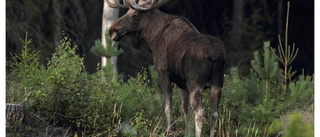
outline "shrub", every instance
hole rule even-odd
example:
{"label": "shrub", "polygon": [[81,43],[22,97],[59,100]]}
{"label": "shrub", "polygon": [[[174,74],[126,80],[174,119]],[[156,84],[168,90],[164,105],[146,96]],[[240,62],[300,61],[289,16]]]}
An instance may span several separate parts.
{"label": "shrub", "polygon": [[[281,115],[297,108],[308,110],[314,101],[309,99],[313,97],[313,82],[310,76],[305,76],[301,75],[297,81],[291,81],[289,84],[288,96],[284,96],[281,91],[283,90],[281,86],[283,77],[280,72],[282,72],[278,65],[274,51],[269,45],[271,43],[265,42],[263,50],[263,56],[261,57],[258,51],[254,52],[254,58],[251,62],[253,68],[249,77],[241,77],[237,68],[230,68],[230,74],[225,76],[225,85],[223,89],[222,95],[224,106],[231,110],[233,110],[226,114],[220,114],[223,115],[230,115],[231,112],[231,116],[235,125],[241,125],[235,128],[237,132],[229,133],[234,136],[238,135],[242,136],[246,136],[254,130],[255,130],[254,134],[249,134],[256,136],[266,136],[273,135],[280,131],[279,124],[279,119]],[[229,127],[224,130],[230,131],[234,127]]]}
{"label": "shrub", "polygon": [[21,53],[22,54],[11,54],[12,60],[8,63],[11,70],[9,71],[11,71],[6,77],[6,88],[7,92],[6,97],[6,102],[15,103],[22,103],[24,99],[28,97],[33,91],[35,88],[34,86],[40,83],[41,79],[39,78],[42,73],[41,72],[43,68],[38,62],[39,58],[39,52],[29,51],[31,50],[27,47],[32,41],[32,39],[28,39],[28,33],[26,33],[26,36],[24,40],[20,39],[23,44],[23,49]]}
{"label": "shrub", "polygon": [[306,123],[304,119],[305,116],[301,113],[297,112],[290,114],[290,119],[287,128],[284,133],[284,137],[313,137],[314,135],[314,130],[313,123]]}
{"label": "shrub", "polygon": [[[76,54],[77,46],[72,44],[72,42],[65,37],[57,46],[55,52],[46,67],[39,65],[38,60],[38,53],[32,52],[26,47],[30,42],[26,42],[24,50],[21,55],[13,55],[13,60],[10,64],[13,71],[7,77],[7,102],[20,102],[27,98],[25,103],[27,110],[43,120],[57,126],[65,126],[69,127],[79,135],[87,136],[104,135],[112,136],[117,135],[117,129],[121,122],[126,121],[131,122],[135,128],[137,128],[139,134],[145,136],[151,131],[155,134],[160,134],[165,130],[162,128],[163,120],[162,105],[161,96],[155,83],[150,83],[144,70],[136,78],[132,78],[126,83],[117,79],[110,64],[93,74],[87,74],[84,69],[83,59]],[[155,78],[156,74],[151,74]]]}

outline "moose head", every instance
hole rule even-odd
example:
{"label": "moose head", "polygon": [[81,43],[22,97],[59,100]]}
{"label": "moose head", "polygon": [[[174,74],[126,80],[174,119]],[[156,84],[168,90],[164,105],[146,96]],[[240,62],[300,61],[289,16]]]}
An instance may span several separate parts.
{"label": "moose head", "polygon": [[140,32],[147,26],[148,20],[148,15],[150,14],[151,10],[155,10],[156,9],[164,4],[170,0],[160,0],[156,1],[156,0],[143,1],[139,1],[137,4],[135,0],[129,0],[123,1],[127,4],[122,5],[116,0],[112,4],[109,0],[105,0],[110,7],[115,8],[129,8],[129,9],[125,15],[124,15],[119,19],[110,27],[110,31],[109,36],[111,40],[118,41],[124,36],[129,35],[135,34]]}

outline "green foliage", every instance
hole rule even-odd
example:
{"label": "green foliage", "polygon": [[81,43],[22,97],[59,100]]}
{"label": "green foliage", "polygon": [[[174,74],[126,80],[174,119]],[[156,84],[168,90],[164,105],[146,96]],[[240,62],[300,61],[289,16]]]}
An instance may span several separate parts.
{"label": "green foliage", "polygon": [[286,94],[287,90],[287,84],[288,80],[292,80],[291,79],[296,72],[297,71],[293,71],[292,73],[292,68],[293,67],[289,66],[293,61],[297,55],[299,50],[298,47],[296,50],[295,45],[294,43],[292,49],[291,46],[288,45],[288,33],[289,17],[290,1],[288,1],[287,6],[286,24],[285,35],[285,39],[284,50],[281,40],[280,35],[278,36],[279,38],[279,42],[278,51],[279,55],[276,55],[277,59],[281,62],[284,67],[283,78],[283,94]]}
{"label": "green foliage", "polygon": [[[28,39],[28,34],[27,32],[24,40],[20,39],[20,40],[23,44],[23,49],[20,55],[16,54],[10,55],[12,56],[12,60],[13,61],[9,62],[9,67],[11,68],[11,72],[7,77],[8,81],[7,82],[7,87],[5,87],[11,91],[7,93],[7,99],[6,97],[7,102],[16,103],[22,103],[23,99],[27,98],[30,94],[33,89],[35,88],[32,86],[40,80],[38,76],[40,75],[41,67],[38,62],[39,56],[39,52],[36,52],[32,51],[32,53],[28,47],[28,46],[32,41],[32,39]],[[11,81],[11,79],[16,79],[19,81]],[[13,86],[10,84],[15,84],[20,86]]]}
{"label": "green foliage", "polygon": [[[225,101],[230,99],[222,98],[220,105],[219,111],[220,115],[218,123],[218,128],[217,132],[221,137],[228,136],[235,131],[235,126],[234,128],[235,122],[232,116],[234,115],[234,111],[231,109],[229,108],[232,108],[228,106],[228,102]],[[221,115],[222,114],[224,115]]]}
{"label": "green foliage", "polygon": [[301,103],[302,103],[302,106],[299,106],[303,108],[308,107],[303,105],[307,105],[309,106],[309,105],[313,104],[314,100],[314,91],[313,87],[314,87],[313,81],[311,78],[311,76],[308,76],[300,75],[298,80],[295,82],[291,82],[289,85],[290,93],[290,97],[292,100],[292,102]]}
{"label": "green foliage", "polygon": [[314,135],[314,129],[313,125],[305,123],[303,120],[303,116],[304,117],[301,113],[292,113],[290,119],[289,124],[285,133],[284,132],[284,137],[313,137]]}
{"label": "green foliage", "polygon": [[[229,134],[234,135],[248,136],[246,135],[261,136],[268,133],[263,130],[265,126],[269,126],[271,121],[279,116],[283,110],[284,104],[280,103],[278,98],[272,98],[268,99],[268,100],[264,98],[264,81],[259,78],[257,73],[252,73],[249,78],[240,78],[237,68],[230,69],[230,74],[225,77],[226,84],[223,89],[223,99],[224,97],[228,98],[223,101],[228,108],[230,112],[224,115],[232,115],[228,117],[231,117],[236,120],[232,122],[238,123],[242,125],[241,127],[236,127],[237,131],[236,133],[231,130],[234,127],[228,127]],[[256,123],[253,126],[252,123]]]}
{"label": "green foliage", "polygon": [[76,54],[77,46],[70,47],[72,46],[72,42],[65,37],[64,39],[59,42],[61,43],[57,45],[56,51],[53,55],[53,57],[49,61],[47,70],[52,73],[51,74],[51,78],[55,80],[58,82],[63,84],[64,80],[73,80],[80,76],[83,71],[84,71],[83,58],[80,57]]}
{"label": "green foliage", "polygon": [[[76,46],[71,47],[71,41],[64,38],[57,46],[56,51],[53,55],[48,64],[46,69],[42,71],[41,81],[40,85],[35,93],[31,95],[32,99],[32,108],[35,109],[36,108],[41,110],[40,114],[50,119],[56,120],[56,124],[66,116],[77,117],[80,110],[75,109],[80,108],[85,106],[87,100],[83,97],[88,96],[88,92],[84,92],[86,88],[84,84],[84,80],[86,76],[85,73],[81,73],[84,71],[83,59],[75,54]],[[47,113],[41,113],[45,111]]]}
{"label": "green foliage", "polygon": [[260,127],[255,124],[257,123],[254,123],[248,126],[243,126],[238,129],[238,133],[240,133],[236,135],[238,136],[239,134],[240,136],[255,137],[259,136],[261,133],[260,134],[261,130]]}
{"label": "green foliage", "polygon": [[148,109],[155,107],[155,108],[163,106],[160,104],[162,104],[161,95],[157,87],[149,87],[147,78],[146,71],[145,71],[141,73],[135,78],[133,78],[129,79],[127,83],[123,83],[117,87],[116,86],[117,92],[115,92],[115,96],[117,96],[116,100],[125,104],[122,109],[123,115],[124,120],[128,120],[133,117],[134,117],[135,112],[144,111],[144,115],[146,115],[150,117],[158,115],[159,111],[154,109]]}
{"label": "green foliage", "polygon": [[227,95],[226,96],[230,97],[230,100],[229,100],[232,105],[239,105],[245,98],[246,90],[243,89],[244,86],[245,88],[245,83],[241,81],[244,80],[240,78],[239,73],[237,68],[231,68],[230,71],[230,75],[225,76],[225,81],[229,81],[228,82],[223,88],[223,91],[228,91],[222,93]]}
{"label": "green foliage", "polygon": [[275,135],[279,133],[281,130],[282,128],[281,121],[282,123],[281,119],[277,118],[275,119],[273,119],[272,123],[269,128],[268,130],[268,134],[271,135]]}
{"label": "green foliage", "polygon": [[[283,45],[281,44],[281,40],[279,35],[279,43],[278,50],[279,55],[276,55],[277,59],[281,62],[284,67],[285,70],[283,75],[284,79],[289,80],[293,77],[296,72],[297,71],[290,72],[292,71],[292,67],[290,66],[289,68],[289,66],[293,61],[297,55],[297,54],[299,50],[298,48],[295,48],[295,44],[294,43],[292,49],[291,46],[288,45],[284,45],[285,50],[284,48],[283,50]],[[287,44],[287,42],[285,43]]]}
{"label": "green foliage", "polygon": [[276,73],[278,69],[278,63],[276,60],[275,56],[273,56],[273,53],[271,49],[270,48],[270,42],[268,41],[269,42],[264,42],[263,52],[264,50],[263,57],[263,62],[261,61],[259,52],[257,51],[254,52],[254,60],[251,61],[252,67],[258,74],[261,79],[266,80],[268,79],[271,80],[276,76],[277,76],[277,73]]}
{"label": "green foliage", "polygon": [[118,50],[118,43],[114,42],[111,41],[108,37],[109,30],[107,28],[105,35],[106,42],[105,40],[106,45],[104,46],[101,41],[102,40],[97,40],[95,41],[95,45],[92,47],[90,51],[96,55],[102,57],[110,58],[110,57],[114,56],[118,56],[122,53],[124,52],[123,49]]}
{"label": "green foliage", "polygon": [[[311,76],[305,76],[301,75],[297,81],[293,81],[289,83],[289,96],[282,96],[281,91],[281,81],[278,80],[283,78],[279,72],[282,72],[278,65],[273,49],[270,48],[270,43],[266,42],[264,45],[262,58],[258,51],[254,52],[254,58],[251,62],[253,70],[249,77],[241,77],[237,68],[230,68],[230,74],[225,76],[225,84],[223,90],[223,108],[228,107],[230,111],[222,111],[222,115],[231,115],[230,117],[234,118],[234,125],[241,125],[237,127],[224,126],[224,131],[220,131],[223,133],[227,133],[233,136],[263,136],[276,135],[281,129],[281,125],[278,118],[283,114],[295,108],[304,109],[309,111],[314,101],[309,99],[313,97],[313,81]],[[234,127],[236,132],[231,132]]]}
{"label": "green foliage", "polygon": [[270,42],[265,42],[263,47],[264,51],[263,58],[263,62],[261,62],[260,57],[260,55],[258,51],[256,51],[252,54],[254,54],[254,60],[251,61],[252,68],[254,69],[254,70],[264,82],[264,87],[265,87],[264,91],[265,93],[264,95],[265,99],[269,99],[270,94],[269,92],[274,89],[272,89],[271,82],[272,81],[277,77],[279,73],[278,62],[277,63],[276,58],[274,55],[274,51],[270,49]]}
{"label": "green foliage", "polygon": [[[77,135],[90,136],[100,135],[105,136],[113,136],[118,134],[117,130],[122,121],[130,121],[136,129],[140,135],[146,136],[149,134],[159,135],[164,133],[164,117],[162,111],[162,99],[157,86],[151,87],[151,85],[156,85],[147,79],[146,71],[141,72],[136,78],[132,78],[126,83],[114,78],[115,73],[113,71],[112,66],[108,65],[96,73],[92,74],[87,74],[84,70],[83,59],[76,54],[77,46],[72,46],[72,42],[65,37],[56,47],[56,51],[49,60],[46,68],[38,64],[37,54],[33,52],[30,53],[26,45],[22,55],[13,55],[14,60],[10,63],[13,71],[7,77],[7,102],[15,101],[19,103],[28,96],[15,96],[25,92],[24,88],[29,90],[26,91],[30,94],[26,101],[27,109],[39,117],[43,120],[50,122],[54,125],[59,126],[66,125],[76,132]],[[156,74],[151,75],[156,79]],[[102,76],[106,78],[101,79]]]}

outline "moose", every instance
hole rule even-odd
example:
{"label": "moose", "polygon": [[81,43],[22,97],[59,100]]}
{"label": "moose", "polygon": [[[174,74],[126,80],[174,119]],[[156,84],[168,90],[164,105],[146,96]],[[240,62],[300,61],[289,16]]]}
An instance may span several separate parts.
{"label": "moose", "polygon": [[203,123],[205,116],[205,111],[202,102],[202,93],[205,89],[209,89],[210,94],[210,137],[214,137],[214,133],[218,118],[218,106],[221,95],[221,90],[223,83],[226,60],[226,51],[221,41],[214,37],[201,34],[193,25],[190,21],[183,17],[174,15],[167,14],[157,9],[170,0],[123,0],[123,4],[116,0],[111,1],[105,0],[109,7],[114,8],[129,8],[126,14],[121,17],[112,24],[109,29],[109,38],[114,41],[118,41],[123,37],[129,35],[136,35],[149,46],[152,53],[154,63],[159,79],[159,85],[165,101],[165,106],[164,110],[167,122],[167,127],[166,136],[172,135],[172,87],[171,83],[175,83],[181,89],[182,99],[182,109],[184,114],[185,126],[185,132],[188,132],[187,126],[188,122],[189,102],[194,113],[195,127],[196,136],[200,137]]}

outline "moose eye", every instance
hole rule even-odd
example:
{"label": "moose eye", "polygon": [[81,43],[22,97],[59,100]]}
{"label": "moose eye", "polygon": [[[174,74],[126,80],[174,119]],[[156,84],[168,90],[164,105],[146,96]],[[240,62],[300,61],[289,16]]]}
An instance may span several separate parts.
{"label": "moose eye", "polygon": [[134,19],[138,19],[140,16],[140,14],[136,13],[138,14],[134,14],[133,17]]}

